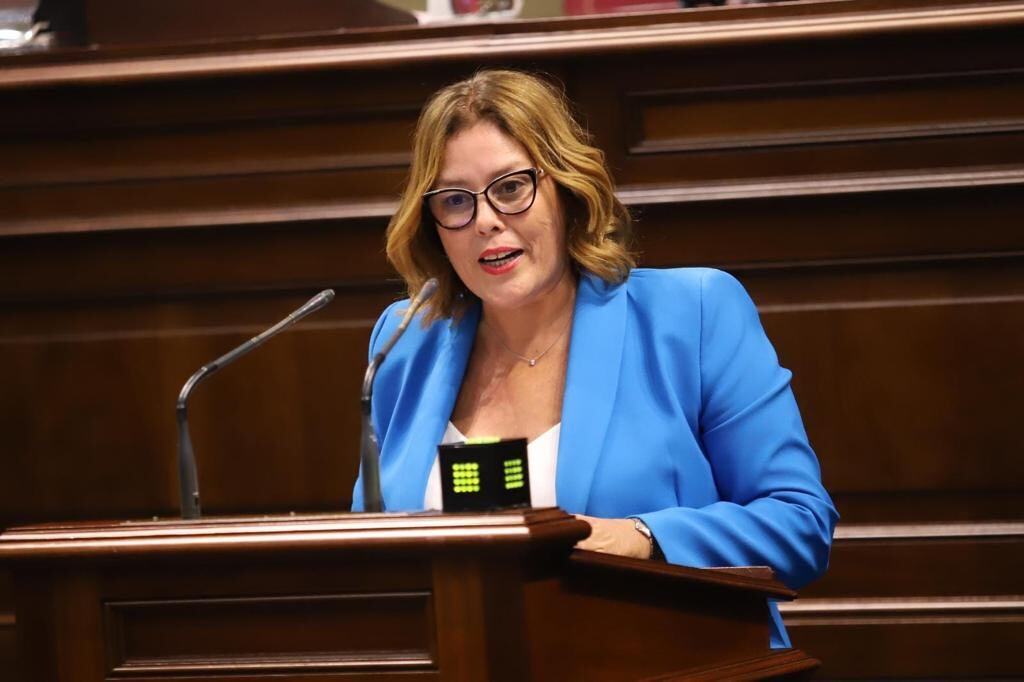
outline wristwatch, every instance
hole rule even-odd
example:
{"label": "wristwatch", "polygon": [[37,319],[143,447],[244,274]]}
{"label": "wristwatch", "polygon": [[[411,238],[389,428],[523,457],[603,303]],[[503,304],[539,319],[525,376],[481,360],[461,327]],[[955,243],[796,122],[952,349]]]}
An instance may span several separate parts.
{"label": "wristwatch", "polygon": [[633,520],[635,530],[645,536],[650,543],[651,550],[650,555],[650,559],[662,559],[663,555],[657,542],[650,528],[639,518],[634,517]]}

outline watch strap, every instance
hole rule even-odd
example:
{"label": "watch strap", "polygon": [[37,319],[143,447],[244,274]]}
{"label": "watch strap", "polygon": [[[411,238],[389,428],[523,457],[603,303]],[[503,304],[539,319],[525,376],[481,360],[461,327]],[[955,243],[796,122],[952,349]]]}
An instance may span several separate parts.
{"label": "watch strap", "polygon": [[659,560],[665,558],[653,533],[647,524],[643,520],[638,517],[632,517],[635,530],[645,536],[650,543],[651,551],[650,558]]}

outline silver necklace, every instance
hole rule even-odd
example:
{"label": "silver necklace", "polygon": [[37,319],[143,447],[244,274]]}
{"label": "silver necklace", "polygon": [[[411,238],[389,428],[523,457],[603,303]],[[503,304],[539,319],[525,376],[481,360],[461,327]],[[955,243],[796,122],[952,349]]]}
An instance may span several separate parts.
{"label": "silver necklace", "polygon": [[512,349],[501,339],[496,330],[494,334],[500,345],[508,352],[520,360],[528,364],[529,367],[535,367],[538,361],[552,349],[562,338],[568,330],[571,325],[571,316],[570,321],[550,345],[537,355],[531,358],[518,353]]}

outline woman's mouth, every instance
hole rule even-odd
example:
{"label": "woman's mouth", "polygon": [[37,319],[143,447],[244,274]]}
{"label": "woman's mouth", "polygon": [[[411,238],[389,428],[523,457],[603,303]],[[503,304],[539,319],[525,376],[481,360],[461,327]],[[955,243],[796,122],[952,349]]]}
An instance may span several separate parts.
{"label": "woman's mouth", "polygon": [[490,274],[501,274],[507,272],[515,267],[523,253],[522,249],[511,249],[507,250],[487,250],[478,260],[484,271]]}

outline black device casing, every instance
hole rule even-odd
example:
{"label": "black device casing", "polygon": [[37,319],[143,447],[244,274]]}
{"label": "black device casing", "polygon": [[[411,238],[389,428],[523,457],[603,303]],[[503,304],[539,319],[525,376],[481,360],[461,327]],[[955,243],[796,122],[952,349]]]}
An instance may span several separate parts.
{"label": "black device casing", "polygon": [[438,445],[443,510],[447,512],[481,511],[531,506],[527,444],[525,437],[488,443],[459,443]]}

